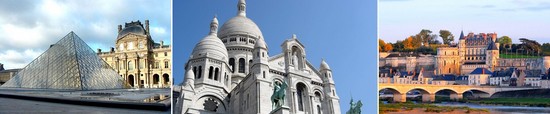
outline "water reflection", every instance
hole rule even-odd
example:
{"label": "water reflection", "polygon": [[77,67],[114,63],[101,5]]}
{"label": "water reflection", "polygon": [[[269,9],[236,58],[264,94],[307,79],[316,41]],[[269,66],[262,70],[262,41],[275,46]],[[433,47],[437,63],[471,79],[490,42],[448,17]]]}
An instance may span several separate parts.
{"label": "water reflection", "polygon": [[492,113],[508,113],[523,114],[542,113],[546,113],[544,114],[550,113],[550,108],[548,107],[534,107],[514,106],[509,106],[489,105],[484,105],[469,103],[448,102],[447,102],[444,102],[440,103],[436,103],[433,105],[444,106],[467,106],[471,108],[483,109],[487,109]]}

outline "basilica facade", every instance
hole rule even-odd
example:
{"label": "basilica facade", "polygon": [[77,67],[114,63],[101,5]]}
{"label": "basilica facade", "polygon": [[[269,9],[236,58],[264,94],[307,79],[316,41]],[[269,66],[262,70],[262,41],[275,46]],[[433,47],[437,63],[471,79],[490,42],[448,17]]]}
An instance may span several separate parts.
{"label": "basilica facade", "polygon": [[185,80],[180,86],[176,88],[181,94],[177,100],[175,111],[177,113],[217,113],[250,114],[254,113],[261,114],[268,114],[274,110],[274,106],[272,97],[276,84],[287,83],[285,102],[282,107],[288,107],[290,113],[301,114],[340,114],[339,99],[337,94],[331,69],[325,60],[321,61],[320,67],[316,68],[306,59],[306,53],[304,45],[299,41],[297,35],[289,35],[290,37],[281,44],[282,52],[273,56],[269,56],[269,49],[265,41],[261,30],[250,18],[246,17],[246,1],[240,0],[237,5],[238,12],[236,16],[230,19],[222,25],[218,32],[219,22],[215,16],[210,24],[210,31],[202,40],[197,43],[192,52],[190,57],[185,66],[186,68]]}
{"label": "basilica facade", "polygon": [[118,35],[115,41],[115,47],[111,47],[110,51],[103,51],[99,48],[96,53],[105,61],[124,79],[127,84],[133,88],[170,88],[172,84],[171,65],[172,52],[171,51],[170,45],[166,45],[162,40],[160,43],[154,42],[151,36],[149,28],[149,20],[145,20],[145,26],[140,21],[125,23],[124,27],[121,25],[118,26]]}

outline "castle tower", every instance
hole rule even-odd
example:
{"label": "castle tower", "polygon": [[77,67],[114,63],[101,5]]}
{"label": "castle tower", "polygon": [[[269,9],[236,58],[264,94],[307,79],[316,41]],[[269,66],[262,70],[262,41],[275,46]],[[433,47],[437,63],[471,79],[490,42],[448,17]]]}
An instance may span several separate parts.
{"label": "castle tower", "polygon": [[488,47],[486,51],[486,65],[487,65],[489,70],[494,71],[495,71],[496,68],[495,67],[497,66],[497,62],[499,58],[499,50],[495,42],[491,42]]}
{"label": "castle tower", "polygon": [[[464,63],[466,59],[465,54],[466,56],[466,43],[463,31],[462,30],[459,38],[458,51],[459,51],[458,53],[460,57],[460,61],[459,63],[460,65],[464,64]],[[462,72],[462,69],[459,70]]]}

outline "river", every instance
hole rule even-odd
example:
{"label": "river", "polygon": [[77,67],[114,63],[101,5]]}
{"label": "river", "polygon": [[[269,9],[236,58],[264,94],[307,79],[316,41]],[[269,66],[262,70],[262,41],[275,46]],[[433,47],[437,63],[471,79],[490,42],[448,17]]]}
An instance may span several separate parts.
{"label": "river", "polygon": [[535,113],[546,114],[550,113],[550,107],[535,107],[515,106],[511,106],[491,105],[485,105],[469,103],[448,102],[443,102],[441,103],[434,103],[434,105],[443,106],[466,106],[472,108],[483,109],[487,109],[491,112],[489,113],[508,114],[531,114]]}

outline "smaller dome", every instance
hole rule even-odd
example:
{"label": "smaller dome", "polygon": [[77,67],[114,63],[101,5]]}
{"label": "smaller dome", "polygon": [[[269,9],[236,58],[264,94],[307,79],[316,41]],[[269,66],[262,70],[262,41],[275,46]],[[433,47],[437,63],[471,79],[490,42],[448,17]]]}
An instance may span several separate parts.
{"label": "smaller dome", "polygon": [[193,58],[201,57],[202,56],[207,55],[210,57],[214,57],[214,58],[219,60],[226,61],[227,63],[228,55],[227,50],[225,46],[221,40],[216,36],[213,34],[209,34],[197,44],[193,50],[192,55]]}
{"label": "smaller dome", "polygon": [[264,40],[262,39],[264,38],[259,38],[256,42],[255,46],[253,47],[257,47],[267,49],[267,46]]}
{"label": "smaller dome", "polygon": [[330,68],[328,64],[326,63],[324,59],[321,61],[320,70],[326,70],[324,69],[329,70],[330,70]]}
{"label": "smaller dome", "polygon": [[137,34],[140,35],[146,35],[146,31],[141,23],[142,22],[137,21],[135,22],[125,23],[125,27],[120,31],[117,37],[117,39],[119,39],[125,35],[131,33]]}

